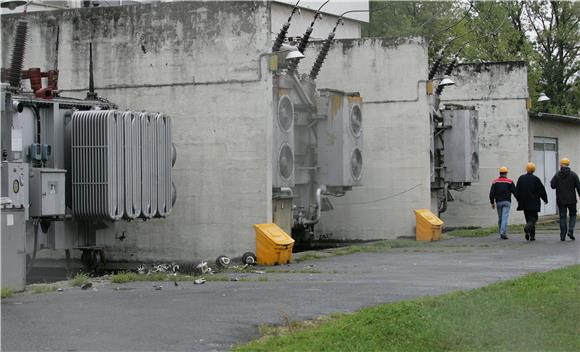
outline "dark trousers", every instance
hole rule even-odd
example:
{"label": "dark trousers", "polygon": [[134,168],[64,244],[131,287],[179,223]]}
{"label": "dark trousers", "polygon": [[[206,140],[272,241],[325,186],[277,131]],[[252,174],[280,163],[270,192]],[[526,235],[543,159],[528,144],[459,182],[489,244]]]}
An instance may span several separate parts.
{"label": "dark trousers", "polygon": [[536,223],[538,220],[538,213],[537,211],[529,210],[524,210],[524,214],[526,222],[525,226],[528,232],[532,238],[535,237],[535,227]]}
{"label": "dark trousers", "polygon": [[[573,234],[576,221],[577,211],[576,204],[562,205],[558,204],[559,215],[560,219],[560,232],[561,230],[560,236],[565,237],[568,233]],[[567,210],[569,213],[569,224],[567,221]]]}

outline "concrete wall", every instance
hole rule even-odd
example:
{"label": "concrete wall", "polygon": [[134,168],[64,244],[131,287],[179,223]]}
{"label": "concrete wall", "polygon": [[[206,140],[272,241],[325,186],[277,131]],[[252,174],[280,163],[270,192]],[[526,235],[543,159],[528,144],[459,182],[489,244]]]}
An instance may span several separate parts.
{"label": "concrete wall", "polygon": [[530,136],[531,140],[529,154],[533,157],[533,137],[545,137],[558,139],[558,158],[568,157],[572,163],[571,168],[578,173],[580,170],[580,118],[576,121],[562,121],[549,118],[535,117],[530,119]]}
{"label": "concrete wall", "polygon": [[[294,14],[288,33],[288,37],[302,36],[312,21],[315,12],[307,9],[302,9],[300,13]],[[272,15],[272,40],[276,37],[283,25],[291,14],[292,6],[273,2],[271,5]],[[332,30],[336,23],[338,16],[324,14],[322,19],[318,19],[315,24],[314,29],[311,35],[311,39],[326,39],[328,35]],[[334,38],[361,38],[361,22],[346,18],[343,25],[339,25]],[[353,9],[356,8],[356,4],[353,4]]]}
{"label": "concrete wall", "polygon": [[[423,40],[414,38],[410,39],[388,40],[373,38],[354,40],[339,40],[333,46],[322,68],[318,81],[318,88],[331,88],[353,92],[358,90],[363,98],[364,168],[363,186],[355,187],[342,198],[331,198],[336,210],[324,213],[319,229],[333,238],[363,240],[393,238],[403,235],[413,235],[415,222],[413,208],[430,208],[429,133],[429,120],[425,81],[427,74],[427,45]],[[307,57],[300,65],[301,71],[308,72],[321,44],[316,42],[307,52]]]}
{"label": "concrete wall", "polygon": [[[254,249],[255,238],[251,224],[265,222],[271,218],[271,150],[272,82],[266,68],[266,58],[259,55],[269,51],[271,46],[269,3],[264,2],[178,2],[172,3],[58,11],[28,14],[29,38],[24,67],[59,68],[62,95],[83,97],[88,85],[88,46],[93,41],[96,91],[122,108],[162,111],[173,117],[173,133],[178,155],[174,171],[174,179],[178,192],[177,202],[171,215],[166,219],[147,221],[120,222],[98,233],[98,243],[111,247],[109,254],[113,259],[148,260],[189,260],[214,257],[221,254],[235,256]],[[14,23],[20,16],[2,16],[2,66],[7,66],[12,44]],[[114,238],[124,230],[126,239],[121,241]]]}
{"label": "concrete wall", "polygon": [[[529,126],[528,112],[526,106],[528,96],[527,85],[527,68],[525,62],[506,62],[502,63],[460,64],[453,73],[454,86],[446,87],[442,95],[442,104],[451,103],[473,106],[479,111],[480,155],[480,182],[473,184],[463,192],[453,192],[456,201],[449,203],[448,210],[441,215],[447,226],[489,226],[497,224],[497,214],[489,205],[489,191],[492,180],[498,176],[498,167],[507,166],[511,172],[507,175],[515,181],[524,171],[530,155],[528,149],[529,138],[528,134]],[[523,223],[523,216],[513,206],[510,218],[510,223]]]}

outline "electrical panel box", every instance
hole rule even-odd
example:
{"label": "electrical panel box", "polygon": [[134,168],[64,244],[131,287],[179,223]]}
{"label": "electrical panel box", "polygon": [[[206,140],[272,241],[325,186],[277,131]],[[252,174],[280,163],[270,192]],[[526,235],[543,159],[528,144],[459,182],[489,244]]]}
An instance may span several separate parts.
{"label": "electrical panel box", "polygon": [[1,288],[9,288],[15,291],[20,291],[25,288],[26,276],[26,259],[25,246],[26,236],[25,213],[25,209],[12,209],[3,207],[0,213],[1,219],[1,275]]}
{"label": "electrical panel box", "polygon": [[44,217],[65,216],[65,178],[66,170],[45,168],[32,168],[30,178],[30,217]]}
{"label": "electrical panel box", "polygon": [[329,186],[355,186],[361,184],[363,169],[363,156],[362,99],[357,93],[351,94],[333,90],[320,90],[320,96],[318,108],[318,114],[326,117],[317,123],[318,148],[319,183]]}
{"label": "electrical panel box", "polygon": [[8,197],[11,201],[11,205],[8,207],[17,208],[23,208],[28,206],[29,202],[29,176],[28,171],[29,169],[28,164],[20,162],[2,162],[1,167],[1,181],[2,179],[1,193],[2,197]]}
{"label": "electrical panel box", "polygon": [[450,109],[447,108],[443,110],[444,126],[448,128],[444,132],[445,178],[447,182],[466,183],[479,182],[479,143],[478,120],[478,112],[473,108],[462,107],[461,109],[454,108]]}

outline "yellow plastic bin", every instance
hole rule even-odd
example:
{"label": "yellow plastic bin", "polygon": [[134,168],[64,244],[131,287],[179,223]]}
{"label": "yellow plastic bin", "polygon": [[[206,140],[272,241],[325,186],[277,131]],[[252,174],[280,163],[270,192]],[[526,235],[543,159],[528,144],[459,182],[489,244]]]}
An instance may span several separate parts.
{"label": "yellow plastic bin", "polygon": [[441,240],[441,235],[444,222],[430,211],[429,209],[418,209],[414,210],[416,217],[416,241],[434,241]]}
{"label": "yellow plastic bin", "polygon": [[292,258],[292,250],[295,241],[277,225],[273,223],[267,223],[265,224],[257,224],[253,225],[256,232],[256,256],[258,264],[267,265],[272,265],[285,264],[290,262]]}

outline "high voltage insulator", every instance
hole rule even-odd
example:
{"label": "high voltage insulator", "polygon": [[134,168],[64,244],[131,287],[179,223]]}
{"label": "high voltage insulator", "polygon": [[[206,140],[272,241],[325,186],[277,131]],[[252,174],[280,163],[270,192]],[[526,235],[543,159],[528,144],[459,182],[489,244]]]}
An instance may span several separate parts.
{"label": "high voltage insulator", "polygon": [[15,88],[19,88],[21,79],[23,62],[27,36],[27,21],[21,20],[17,22],[15,38],[12,54],[11,63],[9,74],[9,82],[11,87]]}

